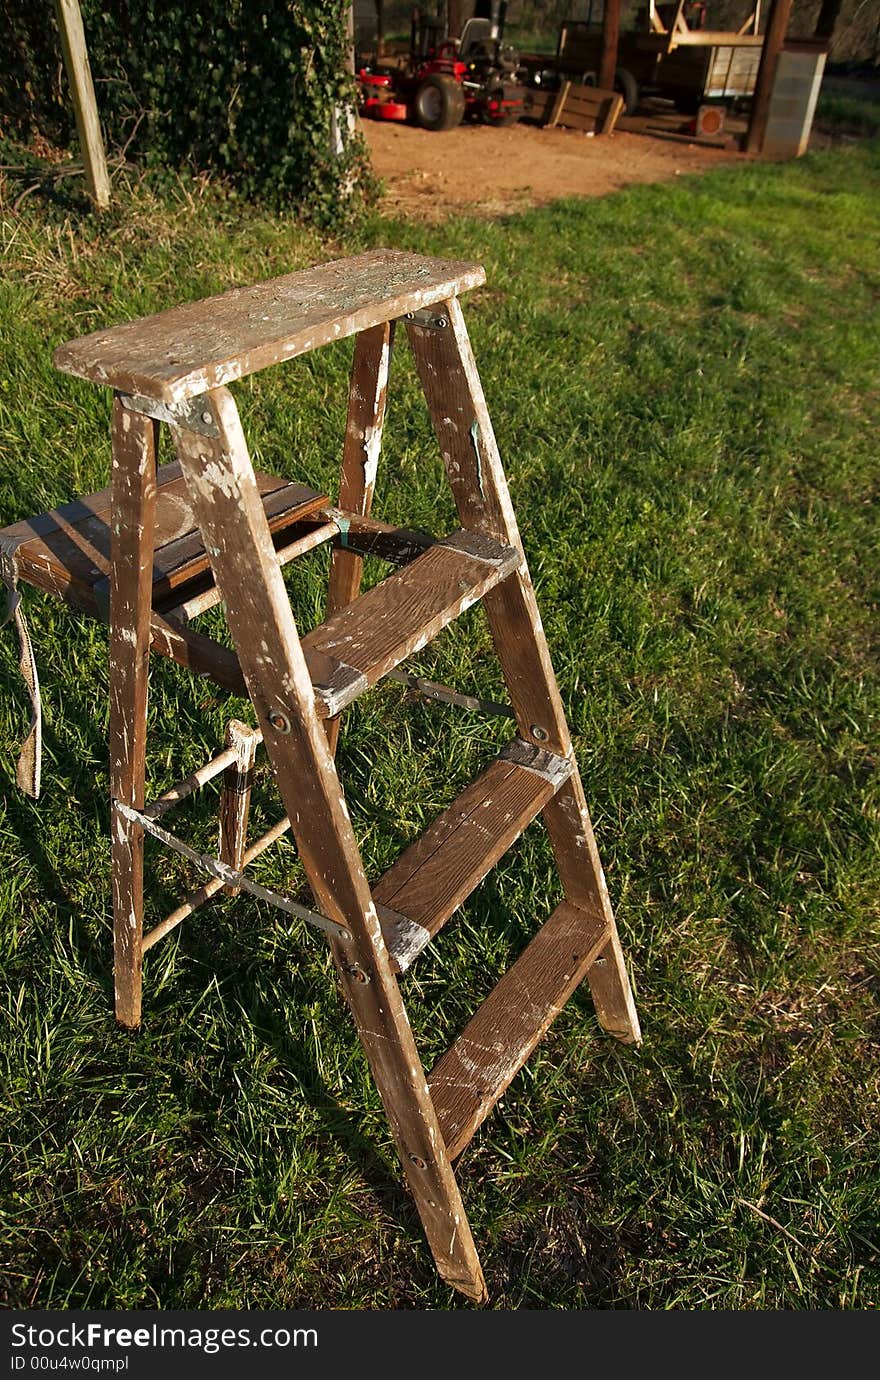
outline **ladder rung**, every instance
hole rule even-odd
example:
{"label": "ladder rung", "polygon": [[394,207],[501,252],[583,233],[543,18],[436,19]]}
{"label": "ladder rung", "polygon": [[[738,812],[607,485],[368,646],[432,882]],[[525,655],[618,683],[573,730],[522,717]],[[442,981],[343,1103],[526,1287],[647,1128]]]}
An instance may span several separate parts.
{"label": "ladder rung", "polygon": [[395,666],[432,640],[444,627],[520,566],[521,553],[478,532],[458,532],[431,545],[424,553],[349,604],[303,638],[302,643],[315,689],[317,708],[322,717],[333,717]]}
{"label": "ladder rung", "polygon": [[565,902],[559,905],[513,966],[507,971],[446,1054],[439,1061],[427,1081],[450,1158],[460,1154],[553,1022],[608,940],[611,930],[601,911],[585,911]]}
{"label": "ladder rung", "polygon": [[[397,913],[397,927],[392,917],[380,914],[391,956],[400,972],[406,969],[421,949],[451,916],[554,795],[571,771],[571,762],[515,738],[500,754],[395,862],[373,889],[374,898],[380,906]],[[414,941],[412,923],[421,928],[421,943]],[[401,917],[410,922],[409,927],[400,924]]]}

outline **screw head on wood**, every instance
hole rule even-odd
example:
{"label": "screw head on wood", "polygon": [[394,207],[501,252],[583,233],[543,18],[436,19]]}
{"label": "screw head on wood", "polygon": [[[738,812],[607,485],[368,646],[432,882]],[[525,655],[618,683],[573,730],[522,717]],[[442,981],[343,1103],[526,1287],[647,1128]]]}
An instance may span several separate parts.
{"label": "screw head on wood", "polygon": [[285,714],[278,710],[271,710],[268,715],[268,721],[273,728],[280,733],[289,734],[291,730],[291,725],[290,721]]}
{"label": "screw head on wood", "polygon": [[427,1167],[426,1162],[423,1158],[413,1153],[409,1153],[408,1158],[409,1160],[416,1168],[423,1169]]}
{"label": "screw head on wood", "polygon": [[530,725],[530,732],[532,736],[536,741],[541,742],[547,741],[549,737],[549,733],[541,726],[536,724]]}
{"label": "screw head on wood", "polygon": [[209,424],[213,421],[213,417],[211,411],[206,410],[201,413],[201,419],[204,424]]}

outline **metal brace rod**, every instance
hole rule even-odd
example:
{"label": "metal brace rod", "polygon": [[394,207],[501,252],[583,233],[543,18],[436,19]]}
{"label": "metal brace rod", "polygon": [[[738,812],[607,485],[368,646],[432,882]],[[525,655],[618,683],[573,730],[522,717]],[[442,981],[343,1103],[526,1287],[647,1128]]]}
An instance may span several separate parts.
{"label": "metal brace rod", "polygon": [[461,693],[447,686],[424,679],[402,670],[395,669],[388,672],[384,678],[398,681],[422,697],[451,704],[490,715],[515,719],[516,715],[511,706]]}
{"label": "metal brace rod", "polygon": [[[190,894],[168,915],[143,937],[142,950],[145,953],[167,934],[172,931],[223,888],[224,882],[216,877],[210,877],[198,891]],[[287,831],[290,827],[290,820],[285,816],[246,850],[242,862],[242,868],[248,865]]]}
{"label": "metal brace rod", "polygon": [[203,872],[227,885],[235,886],[315,927],[339,940],[350,942],[353,937],[347,928],[301,905],[282,894],[261,886],[219,860],[198,852],[159,825],[145,814],[118,800],[112,800],[112,809],[130,822],[137,823],[164,844],[200,868]]}

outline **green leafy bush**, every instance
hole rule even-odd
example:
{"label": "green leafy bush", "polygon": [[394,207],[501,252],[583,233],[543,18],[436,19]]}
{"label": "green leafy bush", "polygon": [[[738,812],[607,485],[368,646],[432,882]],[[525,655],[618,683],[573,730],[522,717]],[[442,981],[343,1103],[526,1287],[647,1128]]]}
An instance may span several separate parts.
{"label": "green leafy bush", "polygon": [[[334,111],[351,107],[354,83],[346,68],[346,4],[341,0],[202,0],[195,6],[180,0],[133,0],[111,7],[103,0],[82,0],[83,18],[102,122],[109,144],[152,164],[212,171],[229,177],[242,193],[285,206],[297,205],[310,219],[326,224],[352,203],[367,181],[364,145],[343,119],[340,136],[334,137]],[[8,79],[0,86],[0,117],[5,135],[28,143],[38,137],[65,148],[75,135],[53,10],[47,0],[0,0],[9,45],[5,58]]]}

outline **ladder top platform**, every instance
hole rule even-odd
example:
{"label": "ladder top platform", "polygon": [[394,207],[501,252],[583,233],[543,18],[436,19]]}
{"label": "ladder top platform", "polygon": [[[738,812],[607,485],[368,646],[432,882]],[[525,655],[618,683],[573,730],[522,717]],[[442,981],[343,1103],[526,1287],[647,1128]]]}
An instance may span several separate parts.
{"label": "ladder top platform", "polygon": [[120,391],[164,403],[177,403],[388,320],[446,300],[485,282],[484,268],[476,264],[437,259],[394,250],[378,249],[245,287],[96,332],[64,344],[55,351],[54,362],[60,370]]}

